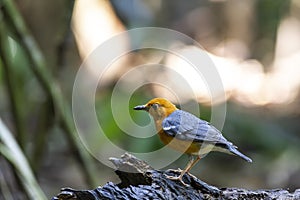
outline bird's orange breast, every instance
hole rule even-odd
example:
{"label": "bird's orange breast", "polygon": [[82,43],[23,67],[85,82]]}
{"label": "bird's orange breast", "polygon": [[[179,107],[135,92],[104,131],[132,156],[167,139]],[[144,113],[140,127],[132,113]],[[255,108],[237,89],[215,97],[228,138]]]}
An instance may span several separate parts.
{"label": "bird's orange breast", "polygon": [[158,132],[160,139],[164,144],[169,146],[171,148],[180,152],[189,154],[198,155],[201,147],[201,143],[197,142],[182,140],[180,140],[174,137],[167,134],[162,130]]}

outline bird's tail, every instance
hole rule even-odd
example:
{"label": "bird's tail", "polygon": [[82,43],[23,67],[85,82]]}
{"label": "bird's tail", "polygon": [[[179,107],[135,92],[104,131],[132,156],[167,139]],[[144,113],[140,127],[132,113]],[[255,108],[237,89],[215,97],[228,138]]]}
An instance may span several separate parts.
{"label": "bird's tail", "polygon": [[228,150],[233,154],[240,157],[241,158],[248,162],[252,162],[252,159],[251,159],[237,150],[234,146],[230,145],[228,145]]}

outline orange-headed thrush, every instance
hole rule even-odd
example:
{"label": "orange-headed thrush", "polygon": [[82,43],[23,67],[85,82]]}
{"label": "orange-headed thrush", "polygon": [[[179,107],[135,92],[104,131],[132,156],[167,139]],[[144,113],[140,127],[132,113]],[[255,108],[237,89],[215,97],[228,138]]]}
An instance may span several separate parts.
{"label": "orange-headed thrush", "polygon": [[[222,133],[208,122],[200,119],[192,114],[182,110],[177,109],[176,106],[166,99],[162,98],[154,98],[144,105],[140,105],[133,108],[136,110],[144,110],[150,113],[150,115],[154,118],[156,129],[160,138],[163,143],[178,151],[188,154],[191,158],[186,167],[178,177],[169,176],[167,177],[173,180],[180,180],[184,184],[185,184],[182,180],[183,175],[189,171],[201,158],[211,151],[217,151],[235,155],[249,162],[253,161],[236,149],[238,148],[222,136]],[[196,158],[192,157],[196,155]]]}

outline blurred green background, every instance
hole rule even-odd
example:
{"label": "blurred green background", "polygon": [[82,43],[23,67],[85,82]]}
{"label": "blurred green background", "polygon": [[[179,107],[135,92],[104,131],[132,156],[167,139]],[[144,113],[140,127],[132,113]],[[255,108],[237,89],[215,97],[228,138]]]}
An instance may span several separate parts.
{"label": "blurred green background", "polygon": [[[299,94],[300,42],[293,40],[293,31],[300,31],[300,0],[276,0],[246,1],[222,0],[200,1],[139,1],[135,0],[117,1],[89,0],[66,1],[0,0],[0,118],[2,122],[0,128],[0,199],[16,199],[49,198],[57,194],[62,187],[70,187],[78,189],[92,189],[109,181],[115,182],[119,181],[113,170],[94,159],[86,150],[78,139],[72,116],[72,88],[76,74],[82,62],[100,41],[93,41],[94,37],[103,41],[122,31],[136,27],[155,26],[173,29],[183,33],[196,40],[209,52],[225,59],[246,60],[254,60],[263,67],[260,75],[274,72],[279,67],[278,76],[290,72],[285,79],[275,79],[276,83],[266,81],[262,88],[268,88],[270,98],[261,100],[257,94],[241,93],[239,82],[233,83],[232,89],[226,89],[227,101],[227,110],[225,124],[223,130],[224,136],[238,146],[241,151],[253,159],[253,163],[249,164],[237,158],[219,153],[212,153],[202,160],[192,169],[192,173],[205,182],[220,187],[243,187],[251,189],[270,188],[288,188],[292,191],[300,187],[300,119]],[[118,78],[129,69],[139,64],[156,59],[156,55],[146,51],[138,51],[129,55],[114,74],[107,78],[96,94],[96,109],[98,118],[105,133],[113,142],[128,151],[139,152],[149,152],[163,146],[157,137],[142,139],[129,137],[118,127],[112,115],[110,97]],[[133,121],[142,126],[152,123],[148,114],[132,111],[133,107],[159,95],[159,91],[150,84],[138,89],[131,97],[128,108]],[[79,23],[83,15],[79,14],[82,7],[86,13],[103,13],[92,17],[91,26],[95,28],[95,32],[84,29],[87,22]],[[212,105],[200,102],[201,118],[210,120]],[[182,157],[166,168],[183,168],[187,161],[187,155]],[[284,20],[289,20],[291,26],[280,26]],[[23,153],[29,164],[20,158]],[[83,1],[93,7],[92,12]],[[249,75],[243,70],[243,78]],[[153,127],[144,132],[154,131]],[[37,181],[32,180],[34,176]]]}

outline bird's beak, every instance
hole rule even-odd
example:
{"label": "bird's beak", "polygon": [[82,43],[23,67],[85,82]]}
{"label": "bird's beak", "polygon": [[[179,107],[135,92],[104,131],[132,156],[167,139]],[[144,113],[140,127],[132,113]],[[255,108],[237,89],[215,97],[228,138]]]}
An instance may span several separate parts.
{"label": "bird's beak", "polygon": [[148,111],[148,107],[145,105],[139,105],[137,106],[136,107],[135,105],[134,110],[143,110]]}

